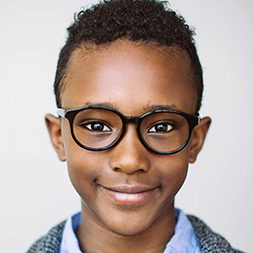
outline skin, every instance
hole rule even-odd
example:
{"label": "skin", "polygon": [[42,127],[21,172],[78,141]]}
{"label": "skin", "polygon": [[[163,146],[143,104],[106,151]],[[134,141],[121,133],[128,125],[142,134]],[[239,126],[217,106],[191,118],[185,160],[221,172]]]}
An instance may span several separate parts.
{"label": "skin", "polygon": [[[46,115],[46,122],[52,143],[61,161],[67,161],[69,175],[72,183],[82,200],[82,222],[77,231],[80,247],[83,252],[162,252],[173,234],[176,221],[174,215],[174,198],[184,182],[186,177],[189,163],[193,163],[201,149],[211,122],[210,118],[202,118],[199,125],[195,127],[188,145],[181,152],[171,155],[161,155],[153,153],[145,148],[138,139],[135,123],[129,123],[122,139],[116,146],[108,150],[98,152],[85,150],[78,146],[71,137],[68,119],[60,119],[50,115]],[[118,41],[98,50],[87,52],[83,49],[76,50],[71,57],[68,74],[62,96],[62,108],[69,108],[77,107],[89,104],[103,104],[114,108],[126,116],[139,116],[157,107],[166,106],[194,115],[196,104],[196,93],[191,82],[191,72],[187,56],[173,51],[166,51],[147,45],[138,46],[131,42]],[[114,188],[122,192],[126,190],[136,194],[137,189],[145,188],[146,194],[144,200],[140,197],[137,202],[125,201],[119,201],[115,196]]]}

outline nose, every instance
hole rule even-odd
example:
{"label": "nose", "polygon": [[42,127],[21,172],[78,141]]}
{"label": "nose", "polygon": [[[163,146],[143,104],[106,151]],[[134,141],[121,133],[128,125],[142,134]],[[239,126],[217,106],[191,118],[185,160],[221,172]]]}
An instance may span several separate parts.
{"label": "nose", "polygon": [[138,134],[136,128],[136,124],[132,123],[129,123],[123,136],[119,143],[111,149],[110,154],[109,165],[112,170],[125,173],[129,175],[138,172],[145,172],[149,171],[151,163],[150,162],[150,152],[144,147],[139,139]]}

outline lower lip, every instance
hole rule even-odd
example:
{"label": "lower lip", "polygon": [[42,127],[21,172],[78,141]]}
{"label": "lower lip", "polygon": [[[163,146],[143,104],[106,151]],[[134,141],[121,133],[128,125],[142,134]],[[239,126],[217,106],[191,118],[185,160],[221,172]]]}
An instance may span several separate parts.
{"label": "lower lip", "polygon": [[156,189],[156,188],[146,191],[138,193],[128,193],[118,192],[101,187],[103,192],[111,199],[115,202],[119,204],[132,205],[139,205],[145,203],[154,193]]}

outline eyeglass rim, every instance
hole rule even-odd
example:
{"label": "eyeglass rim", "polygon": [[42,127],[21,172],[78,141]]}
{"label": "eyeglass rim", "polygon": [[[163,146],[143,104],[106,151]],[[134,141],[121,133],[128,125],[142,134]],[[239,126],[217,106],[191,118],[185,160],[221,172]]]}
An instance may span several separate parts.
{"label": "eyeglass rim", "polygon": [[[123,134],[125,131],[125,124],[129,121],[133,121],[138,125],[137,130],[138,136],[140,140],[144,147],[153,152],[158,154],[165,155],[174,154],[182,150],[188,143],[192,133],[193,128],[199,123],[200,119],[199,114],[196,115],[188,114],[184,112],[176,110],[164,109],[159,109],[150,111],[138,117],[126,116],[114,109],[109,107],[97,105],[88,105],[90,106],[85,106],[73,108],[66,108],[68,109],[61,108],[57,108],[57,112],[58,116],[64,118],[68,119],[70,127],[72,137],[77,144],[81,147],[87,150],[94,151],[103,151],[111,148],[117,144],[123,136]],[[100,148],[93,148],[86,146],[79,142],[74,133],[73,124],[75,116],[81,111],[85,110],[87,109],[102,109],[114,112],[120,117],[123,123],[123,126],[117,138],[110,144],[104,147]],[[151,114],[158,113],[164,113],[166,112],[178,114],[185,118],[188,124],[189,128],[189,133],[187,139],[182,146],[175,150],[167,152],[158,151],[149,146],[141,134],[140,130],[140,126],[143,119]]]}

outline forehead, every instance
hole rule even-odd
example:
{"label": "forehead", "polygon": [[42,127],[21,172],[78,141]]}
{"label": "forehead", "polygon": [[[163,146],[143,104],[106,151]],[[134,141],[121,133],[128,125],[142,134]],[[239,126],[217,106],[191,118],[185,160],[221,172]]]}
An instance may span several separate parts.
{"label": "forehead", "polygon": [[131,42],[119,41],[106,46],[87,48],[78,48],[72,55],[70,60],[62,94],[62,107],[67,108],[77,107],[89,104],[109,104],[122,112],[129,115],[143,113],[149,107],[156,105],[168,105],[185,112],[194,114],[196,108],[197,94],[192,81],[192,75],[189,61],[187,54],[175,48],[165,48]]}

